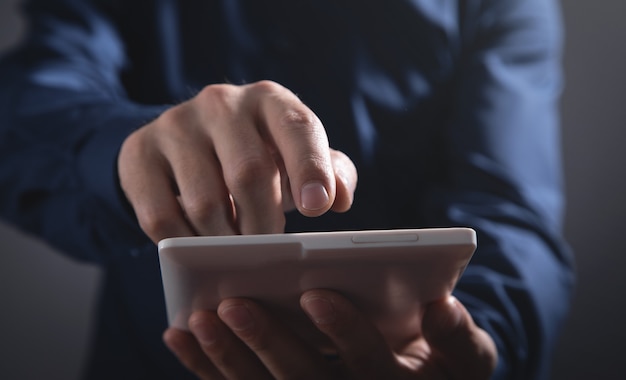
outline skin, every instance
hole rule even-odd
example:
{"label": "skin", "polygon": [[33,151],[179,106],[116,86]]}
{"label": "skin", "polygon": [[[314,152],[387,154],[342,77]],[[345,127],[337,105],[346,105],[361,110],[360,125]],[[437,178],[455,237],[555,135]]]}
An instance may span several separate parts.
{"label": "skin", "polygon": [[[242,86],[224,84],[208,86],[193,98],[164,112],[159,118],[132,133],[122,145],[118,159],[120,185],[133,208],[144,232],[155,242],[167,237],[205,235],[280,233],[284,232],[285,212],[294,208],[304,215],[314,217],[329,211],[344,212],[350,208],[357,182],[357,169],[346,155],[330,148],[324,128],[317,116],[290,91],[274,82],[264,81]],[[164,334],[165,343],[186,367],[203,379],[272,378],[335,378],[488,379],[496,364],[496,350],[492,339],[473,323],[470,315],[460,303],[452,298],[432,304],[427,308],[423,321],[423,335],[398,352],[391,351],[378,331],[340,294],[326,290],[313,290],[302,294],[301,305],[313,323],[335,343],[341,360],[329,361],[286,329],[258,305],[248,299],[229,299],[222,302],[217,311],[198,311],[189,318],[190,333],[170,328]]]}
{"label": "skin", "polygon": [[184,365],[203,379],[411,379],[466,379],[470,380],[489,379],[496,365],[496,349],[490,337],[475,325],[466,309],[454,297],[431,304],[424,315],[423,326],[424,335],[396,352],[389,349],[379,331],[341,295],[327,290],[313,290],[304,293],[301,298],[302,307],[315,325],[330,338],[337,348],[339,361],[329,361],[282,326],[258,305],[248,299],[231,299],[223,301],[216,312],[198,310],[189,319],[190,333],[171,328],[164,332],[164,341]]}

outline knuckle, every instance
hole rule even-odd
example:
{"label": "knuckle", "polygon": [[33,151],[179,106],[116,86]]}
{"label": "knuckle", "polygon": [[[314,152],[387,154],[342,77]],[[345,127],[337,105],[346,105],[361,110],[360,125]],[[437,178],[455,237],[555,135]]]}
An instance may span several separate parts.
{"label": "knuckle", "polygon": [[154,146],[152,137],[145,128],[140,128],[129,135],[123,142],[120,148],[118,159],[119,168],[135,173],[139,170],[143,170],[146,166],[146,162],[149,162],[159,155]]}
{"label": "knuckle", "polygon": [[281,85],[276,82],[269,80],[262,80],[257,82],[256,82],[251,85],[255,90],[260,92],[269,94],[283,92],[288,90]]}
{"label": "knuckle", "polygon": [[207,197],[201,197],[188,200],[184,200],[184,206],[187,217],[193,221],[200,222],[204,224],[210,220],[216,215],[224,213],[225,207],[222,203],[215,199]]}
{"label": "knuckle", "polygon": [[197,95],[197,97],[204,100],[208,100],[221,99],[230,96],[235,90],[238,86],[227,84],[212,84],[204,87]]}
{"label": "knuckle", "polygon": [[141,228],[147,235],[156,240],[159,240],[163,238],[167,237],[171,230],[171,223],[170,218],[167,218],[165,214],[153,211],[149,211],[138,214],[138,221]]}
{"label": "knuckle", "polygon": [[236,98],[239,91],[238,86],[227,84],[213,84],[203,88],[196,96],[195,100],[199,102],[201,106],[201,109],[209,109],[212,113],[228,111],[234,109],[234,101]]}
{"label": "knuckle", "polygon": [[142,140],[142,136],[145,129],[140,129],[135,131],[126,137],[121,146],[120,151],[120,155],[131,155],[135,154],[142,149],[143,145]]}
{"label": "knuckle", "polygon": [[320,172],[330,175],[330,170],[331,170],[328,166],[327,160],[323,154],[316,152],[308,152],[299,156],[298,165],[303,168],[310,172]]}
{"label": "knuckle", "polygon": [[269,157],[257,156],[253,156],[242,160],[234,166],[230,173],[229,172],[226,179],[229,185],[230,192],[237,192],[249,190],[253,187],[255,187],[272,179],[277,173],[277,169],[275,164]]}
{"label": "knuckle", "polygon": [[161,148],[168,146],[174,142],[178,144],[183,144],[190,139],[190,130],[189,126],[195,125],[195,116],[186,104],[182,104],[169,109],[160,115],[158,119],[153,122],[151,126],[154,130],[152,134],[154,144]]}
{"label": "knuckle", "polygon": [[316,128],[319,124],[317,118],[313,112],[305,109],[294,108],[285,112],[281,117],[279,123],[281,129],[292,130],[296,130],[302,133],[317,133]]}
{"label": "knuckle", "polygon": [[190,114],[187,107],[184,103],[173,107],[169,109],[164,112],[156,119],[155,124],[160,128],[168,128],[184,123],[188,122],[190,118]]}

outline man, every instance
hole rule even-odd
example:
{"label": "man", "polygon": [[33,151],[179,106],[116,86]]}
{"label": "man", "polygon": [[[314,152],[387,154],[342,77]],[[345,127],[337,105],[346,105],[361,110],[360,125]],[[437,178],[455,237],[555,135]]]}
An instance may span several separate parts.
{"label": "man", "polygon": [[[87,376],[91,378],[182,378],[192,372],[204,378],[268,377],[489,378],[540,378],[548,375],[549,355],[568,307],[572,281],[570,258],[560,236],[562,204],[559,161],[557,104],[560,87],[560,26],[553,1],[396,1],[392,2],[234,1],[175,2],[171,0],[137,1],[128,4],[112,1],[32,0],[26,9],[31,31],[21,47],[3,61],[0,82],[2,216],[7,220],[41,236],[69,255],[103,264],[106,274],[96,341]],[[390,352],[374,328],[337,292],[313,290],[302,295],[302,308],[338,348],[338,360],[331,361],[303,345],[252,300],[225,300],[216,311],[197,312],[190,319],[191,333],[166,329],[162,293],[154,243],[163,237],[314,230],[449,226],[454,224],[476,228],[480,245],[453,298],[430,305],[423,320],[424,335],[400,352]]]}

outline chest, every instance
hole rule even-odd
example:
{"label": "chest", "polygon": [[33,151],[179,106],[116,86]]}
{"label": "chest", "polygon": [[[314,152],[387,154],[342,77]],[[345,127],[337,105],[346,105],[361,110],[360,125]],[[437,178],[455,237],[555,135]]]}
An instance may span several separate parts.
{"label": "chest", "polygon": [[[241,84],[264,80],[274,80],[292,90],[319,116],[326,128],[332,145],[347,152],[363,165],[373,162],[389,161],[391,165],[401,165],[407,161],[418,161],[434,149],[432,141],[447,117],[450,92],[459,48],[455,20],[456,9],[453,1],[342,1],[278,0],[258,1],[226,0],[173,2],[162,0],[152,16],[152,52],[146,52],[145,41],[135,35],[147,32],[128,27],[129,40],[141,48],[129,76],[138,84],[137,98],[159,96],[161,101],[181,101],[208,84],[227,82]],[[157,69],[146,69],[158,62]],[[151,91],[142,90],[150,83]]]}

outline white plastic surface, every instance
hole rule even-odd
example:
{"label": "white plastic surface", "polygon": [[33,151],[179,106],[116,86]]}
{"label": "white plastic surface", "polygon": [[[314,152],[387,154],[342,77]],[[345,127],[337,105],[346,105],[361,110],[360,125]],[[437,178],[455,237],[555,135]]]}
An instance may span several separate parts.
{"label": "white plastic surface", "polygon": [[298,333],[324,350],[331,349],[325,337],[315,329],[299,306],[299,297],[306,290],[317,288],[334,289],[348,297],[377,324],[392,347],[400,344],[418,335],[423,305],[449,295],[476,248],[476,233],[467,227],[438,229],[391,230],[235,236],[172,238],[159,242],[159,253],[169,324],[187,331],[187,321],[192,311],[200,309],[215,310],[222,299],[233,297],[245,297],[257,300]]}

